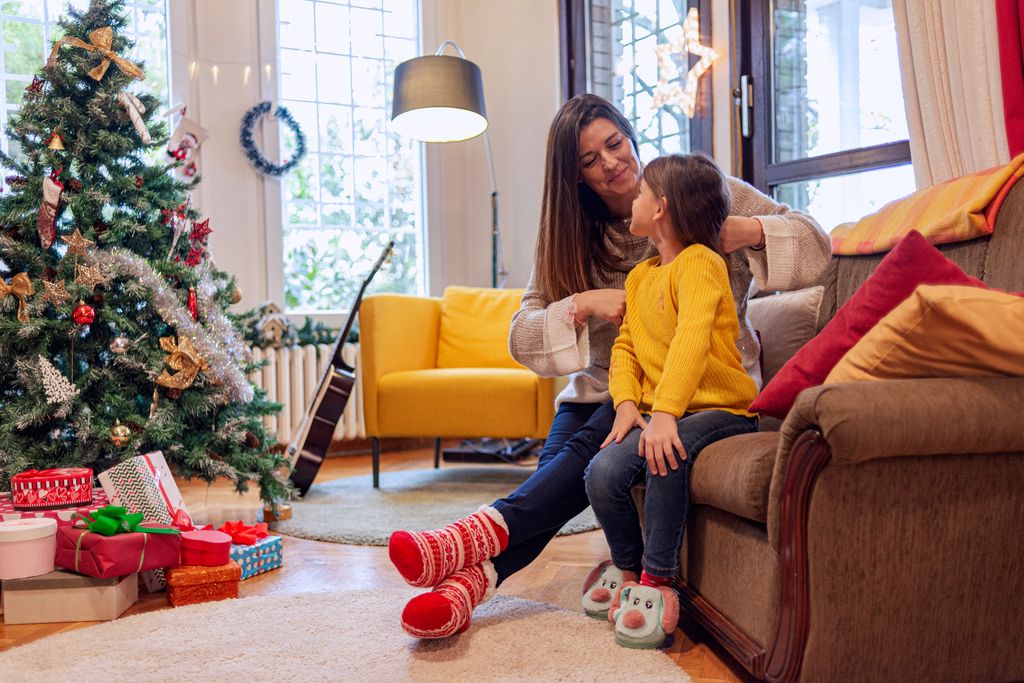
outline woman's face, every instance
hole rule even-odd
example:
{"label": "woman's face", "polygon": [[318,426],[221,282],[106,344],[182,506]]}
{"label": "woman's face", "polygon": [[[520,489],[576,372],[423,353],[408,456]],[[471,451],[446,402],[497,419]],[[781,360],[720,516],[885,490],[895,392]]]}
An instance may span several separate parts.
{"label": "woman's face", "polygon": [[629,138],[621,132],[613,122],[605,118],[597,118],[580,130],[579,145],[579,159],[581,179],[588,186],[612,208],[616,204],[629,204],[635,196],[640,178],[640,165]]}

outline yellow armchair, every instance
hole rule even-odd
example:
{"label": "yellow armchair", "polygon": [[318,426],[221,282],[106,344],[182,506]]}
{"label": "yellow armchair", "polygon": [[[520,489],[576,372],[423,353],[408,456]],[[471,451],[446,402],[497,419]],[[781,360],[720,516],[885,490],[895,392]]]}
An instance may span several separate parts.
{"label": "yellow armchair", "polygon": [[373,487],[379,487],[379,439],[383,437],[435,437],[435,467],[439,466],[440,438],[469,437],[545,438],[553,418],[553,380],[540,377],[513,361],[508,351],[508,335],[512,313],[517,309],[524,291],[448,287],[443,298],[385,294],[365,298],[359,311],[362,382],[366,431],[373,444]]}

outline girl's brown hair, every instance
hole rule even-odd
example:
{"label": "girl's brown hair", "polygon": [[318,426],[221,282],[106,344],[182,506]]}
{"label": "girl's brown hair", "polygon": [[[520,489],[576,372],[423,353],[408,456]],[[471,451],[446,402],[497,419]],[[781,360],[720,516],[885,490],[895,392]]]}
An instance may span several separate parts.
{"label": "girl's brown hair", "polygon": [[667,201],[667,211],[677,239],[684,247],[694,244],[702,244],[721,254],[720,237],[722,226],[730,213],[731,197],[727,179],[714,161],[702,153],[684,155],[668,155],[657,158],[646,165],[643,171],[643,179],[656,197],[665,197]]}
{"label": "girl's brown hair", "polygon": [[595,95],[584,94],[574,97],[564,104],[556,115],[549,130],[540,223],[535,260],[535,285],[550,300],[561,299],[574,293],[593,288],[592,275],[611,272],[615,262],[604,240],[605,231],[615,219],[599,196],[580,180],[579,139],[581,130],[598,118],[610,120],[630,142],[635,153],[638,149],[635,134],[627,119],[609,102]]}

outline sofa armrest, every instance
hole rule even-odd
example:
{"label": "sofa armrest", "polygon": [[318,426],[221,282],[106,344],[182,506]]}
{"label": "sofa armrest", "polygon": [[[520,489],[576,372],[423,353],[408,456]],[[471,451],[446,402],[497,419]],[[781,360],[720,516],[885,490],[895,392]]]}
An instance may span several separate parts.
{"label": "sofa armrest", "polygon": [[369,296],[361,304],[359,313],[360,329],[361,379],[364,401],[364,416],[367,434],[373,437],[378,432],[377,387],[380,377],[393,372],[436,368],[441,313],[440,298],[388,294]]}

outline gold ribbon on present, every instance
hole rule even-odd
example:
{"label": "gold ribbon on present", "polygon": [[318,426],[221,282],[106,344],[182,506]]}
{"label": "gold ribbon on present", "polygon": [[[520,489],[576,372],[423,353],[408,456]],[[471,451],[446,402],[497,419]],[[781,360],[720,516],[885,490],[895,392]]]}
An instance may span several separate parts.
{"label": "gold ribbon on present", "polygon": [[0,298],[5,298],[10,295],[16,296],[19,300],[17,317],[20,322],[24,323],[29,321],[27,306],[26,297],[33,295],[35,291],[27,273],[23,272],[13,276],[9,284],[0,279]]}
{"label": "gold ribbon on present", "polygon": [[173,375],[169,374],[165,368],[156,379],[156,383],[167,388],[184,389],[191,386],[200,371],[208,370],[208,365],[205,359],[200,356],[188,337],[180,338],[176,343],[174,337],[160,337],[160,345],[163,350],[170,354],[165,361],[166,365],[177,372]]}
{"label": "gold ribbon on present", "polygon": [[113,29],[109,25],[92,31],[88,34],[89,42],[70,36],[65,36],[55,43],[47,61],[47,67],[52,67],[55,63],[61,45],[67,44],[101,54],[102,60],[100,64],[88,72],[91,77],[98,81],[102,79],[112,61],[124,73],[141,80],[145,80],[145,74],[137,65],[118,55],[111,49],[113,38]]}

